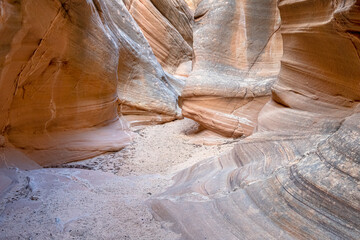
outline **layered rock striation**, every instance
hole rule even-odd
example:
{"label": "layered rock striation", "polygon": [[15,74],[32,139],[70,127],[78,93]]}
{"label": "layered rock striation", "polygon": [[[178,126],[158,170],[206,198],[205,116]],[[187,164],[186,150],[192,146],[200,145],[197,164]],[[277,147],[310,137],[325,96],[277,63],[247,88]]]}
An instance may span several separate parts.
{"label": "layered rock striation", "polygon": [[282,22],[281,30],[284,41],[284,50],[278,82],[273,86],[271,99],[260,112],[257,132],[240,142],[230,153],[201,162],[177,175],[174,186],[151,202],[152,208],[157,217],[173,222],[174,229],[188,239],[357,239],[360,235],[360,193],[359,188],[360,174],[360,107],[359,103],[360,91],[360,37],[360,1],[299,1],[281,0],[279,4]]}
{"label": "layered rock striation", "polygon": [[280,33],[280,17],[274,0],[258,1],[226,0],[217,1],[211,0],[202,0],[195,11],[194,40],[194,59],[193,68],[182,95],[182,107],[184,116],[194,119],[205,127],[228,137],[238,137],[244,135],[250,135],[257,123],[257,114],[266,102],[270,99],[271,87],[276,79],[280,68],[280,60],[282,53],[282,43]]}
{"label": "layered rock striation", "polygon": [[169,79],[162,69],[140,29],[127,10],[123,2],[119,0],[113,1],[46,1],[42,0],[30,1],[1,1],[0,44],[0,86],[1,90],[0,101],[0,124],[2,145],[13,146],[20,149],[41,165],[50,165],[82,159],[108,151],[117,151],[130,142],[130,133],[125,122],[119,118],[118,109],[119,104],[168,116],[173,119],[180,115],[177,100],[179,92],[177,85],[182,86],[176,79]]}
{"label": "layered rock striation", "polygon": [[259,131],[312,131],[323,128],[323,121],[330,123],[341,121],[355,111],[360,99],[360,88],[359,84],[360,78],[359,46],[360,42],[359,35],[360,28],[359,23],[359,1],[304,1],[300,2],[280,1],[279,8],[281,12],[282,26],[281,30],[284,43],[284,55],[281,61],[281,70],[277,82],[272,89],[272,101],[267,104],[260,114],[259,119]]}
{"label": "layered rock striation", "polygon": [[[21,166],[27,170],[83,159],[108,151],[117,151],[130,142],[131,134],[122,114],[133,124],[169,121],[180,117],[178,98],[182,91],[181,104],[184,115],[198,121],[202,126],[229,137],[251,136],[240,141],[230,153],[208,159],[180,172],[173,178],[174,185],[161,194],[153,197],[149,203],[156,218],[172,222],[172,228],[186,239],[359,239],[360,233],[360,124],[360,0],[281,0],[277,2],[273,0],[208,0],[196,1],[108,0],[102,1],[60,0],[54,1],[36,0],[0,1],[0,150],[1,158],[0,167]],[[69,178],[70,171],[53,171],[48,176],[44,169],[30,173],[45,188],[47,178],[64,178],[64,183],[79,188],[77,180],[97,182],[85,170],[75,171],[74,178]],[[0,169],[0,193],[16,184],[15,169]],[[183,82],[173,75],[186,76],[193,67],[182,93]],[[29,186],[23,189],[30,192],[29,178],[22,178]],[[111,180],[110,175],[96,174],[101,178]],[[192,13],[195,21],[192,38]],[[87,184],[83,184],[83,189],[89,190]],[[120,178],[112,183],[122,183]]]}
{"label": "layered rock striation", "polygon": [[[159,62],[168,73],[175,74],[177,73],[177,69],[180,68],[177,74],[184,75],[188,74],[191,69],[191,64],[193,51],[192,47],[193,43],[193,33],[192,29],[193,19],[193,14],[184,0],[148,0],[144,1],[140,0],[124,0],[125,3],[131,14],[139,25],[150,45],[155,55]],[[188,71],[184,72],[184,67]]]}

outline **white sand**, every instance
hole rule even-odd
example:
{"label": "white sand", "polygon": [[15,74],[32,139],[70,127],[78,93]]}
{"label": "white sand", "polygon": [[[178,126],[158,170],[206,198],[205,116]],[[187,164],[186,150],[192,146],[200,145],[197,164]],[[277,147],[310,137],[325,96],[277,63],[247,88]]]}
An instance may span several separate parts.
{"label": "white sand", "polygon": [[235,141],[219,139],[226,144],[207,146],[192,143],[200,140],[190,133],[196,132],[198,125],[191,120],[185,119],[161,125],[150,126],[138,131],[133,144],[119,152],[106,154],[88,160],[60,166],[56,168],[22,172],[17,172],[18,182],[5,196],[0,196],[0,239],[170,239],[181,239],[181,236],[168,230],[171,224],[154,220],[146,203],[148,199],[162,192],[173,183],[171,178],[179,171],[204,159],[218,155],[231,149]]}

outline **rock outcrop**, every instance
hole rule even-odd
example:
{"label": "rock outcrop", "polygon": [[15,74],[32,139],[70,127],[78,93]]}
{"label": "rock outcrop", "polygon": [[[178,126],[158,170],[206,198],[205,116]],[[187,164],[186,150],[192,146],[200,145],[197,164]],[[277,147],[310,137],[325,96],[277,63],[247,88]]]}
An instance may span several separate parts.
{"label": "rock outcrop", "polygon": [[168,78],[158,62],[144,36],[121,0],[111,1],[65,1],[23,0],[25,1],[1,1],[0,40],[1,47],[0,58],[0,128],[3,141],[6,146],[12,145],[21,149],[32,159],[42,165],[50,165],[82,159],[108,151],[117,151],[130,142],[130,133],[125,122],[118,117],[118,105],[169,116],[173,119],[180,115],[177,100],[179,91],[175,85],[182,85],[177,80]]}
{"label": "rock outcrop", "polygon": [[194,119],[207,128],[229,137],[238,137],[244,135],[250,135],[257,123],[257,114],[270,98],[271,92],[271,87],[276,79],[280,68],[280,60],[282,53],[282,43],[280,33],[280,19],[275,0],[258,1],[228,0],[202,0],[195,12],[194,39],[194,66],[182,95],[182,107],[184,116]]}
{"label": "rock outcrop", "polygon": [[243,140],[228,154],[204,161],[180,173],[174,179],[176,184],[152,202],[152,208],[158,217],[173,222],[174,230],[182,233],[185,238],[196,239],[358,239],[360,235],[360,193],[359,188],[360,174],[360,102],[360,1],[301,1],[281,0],[279,4],[282,22],[281,30],[284,41],[284,55],[282,59],[279,80],[273,87],[271,100],[261,111],[259,116],[258,131],[251,136]]}

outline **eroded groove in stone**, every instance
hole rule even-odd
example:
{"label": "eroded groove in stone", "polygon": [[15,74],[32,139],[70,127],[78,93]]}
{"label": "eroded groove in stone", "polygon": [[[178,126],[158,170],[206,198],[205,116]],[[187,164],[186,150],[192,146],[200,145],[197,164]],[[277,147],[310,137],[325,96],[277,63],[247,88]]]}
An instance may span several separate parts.
{"label": "eroded groove in stone", "polygon": [[270,98],[271,92],[271,87],[275,81],[280,68],[280,58],[282,54],[282,42],[279,30],[280,26],[280,18],[276,5],[276,1],[244,1],[224,0],[218,1],[202,0],[195,11],[194,40],[194,68],[187,81],[182,97],[182,106],[184,116],[194,119],[207,128],[229,137],[238,137],[244,135],[250,135],[257,123],[257,116],[259,111]]}

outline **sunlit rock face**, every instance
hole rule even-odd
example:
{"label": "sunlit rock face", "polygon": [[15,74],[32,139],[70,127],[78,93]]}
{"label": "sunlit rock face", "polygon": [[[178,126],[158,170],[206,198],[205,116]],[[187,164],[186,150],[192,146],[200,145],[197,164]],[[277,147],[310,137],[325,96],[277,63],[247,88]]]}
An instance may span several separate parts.
{"label": "sunlit rock face", "polygon": [[[121,3],[116,7],[108,10],[111,17],[117,24],[116,28],[111,31],[119,33],[120,49],[118,71],[118,86],[119,106],[118,110],[120,114],[124,115],[131,125],[139,125],[161,123],[170,121],[175,119],[181,117],[181,111],[178,105],[178,97],[181,93],[184,84],[183,80],[165,72],[155,56],[153,51],[143,33],[147,33],[134,20],[125,5]],[[155,25],[151,30],[160,29],[159,25],[155,24],[156,19],[151,15],[146,15],[142,22],[149,22]],[[129,3],[124,1],[131,10]],[[162,34],[157,37],[164,37]]]}
{"label": "sunlit rock face", "polygon": [[360,235],[360,193],[359,189],[360,169],[360,107],[359,103],[360,91],[360,1],[303,1],[281,0],[279,4],[282,22],[281,29],[284,41],[284,55],[282,59],[279,80],[273,87],[271,101],[261,110],[257,132],[240,142],[230,153],[204,161],[180,173],[174,179],[176,184],[152,202],[153,211],[159,218],[174,222],[174,230],[182,233],[186,239],[358,239]]}
{"label": "sunlit rock face", "polygon": [[256,125],[258,112],[270,98],[272,86],[279,72],[282,53],[282,42],[280,32],[280,19],[275,0],[259,0],[255,1],[235,0],[202,0],[195,11],[194,40],[194,58],[193,71],[187,81],[182,97],[182,107],[184,116],[194,119],[207,128],[229,137],[238,137],[244,135],[250,135]]}
{"label": "sunlit rock face", "polygon": [[194,11],[195,11],[198,5],[202,0],[185,0],[185,1],[188,5],[191,10]]}
{"label": "sunlit rock face", "polygon": [[126,123],[118,116],[118,104],[122,104],[175,117],[180,114],[177,105],[178,92],[171,84],[154,55],[136,23],[128,12],[122,1],[84,1],[80,0],[64,1],[26,0],[22,1],[1,1],[0,36],[0,90],[0,129],[4,145],[12,145],[23,150],[29,157],[42,165],[50,165],[82,159],[108,151],[117,151],[129,143],[130,137]]}
{"label": "sunlit rock face", "polygon": [[175,74],[178,67],[182,64],[187,64],[190,68],[188,73],[191,69],[192,54],[193,34],[192,29],[193,15],[190,9],[184,0],[144,0],[124,0],[125,3],[131,14],[140,27],[151,47],[156,57],[167,73]]}

